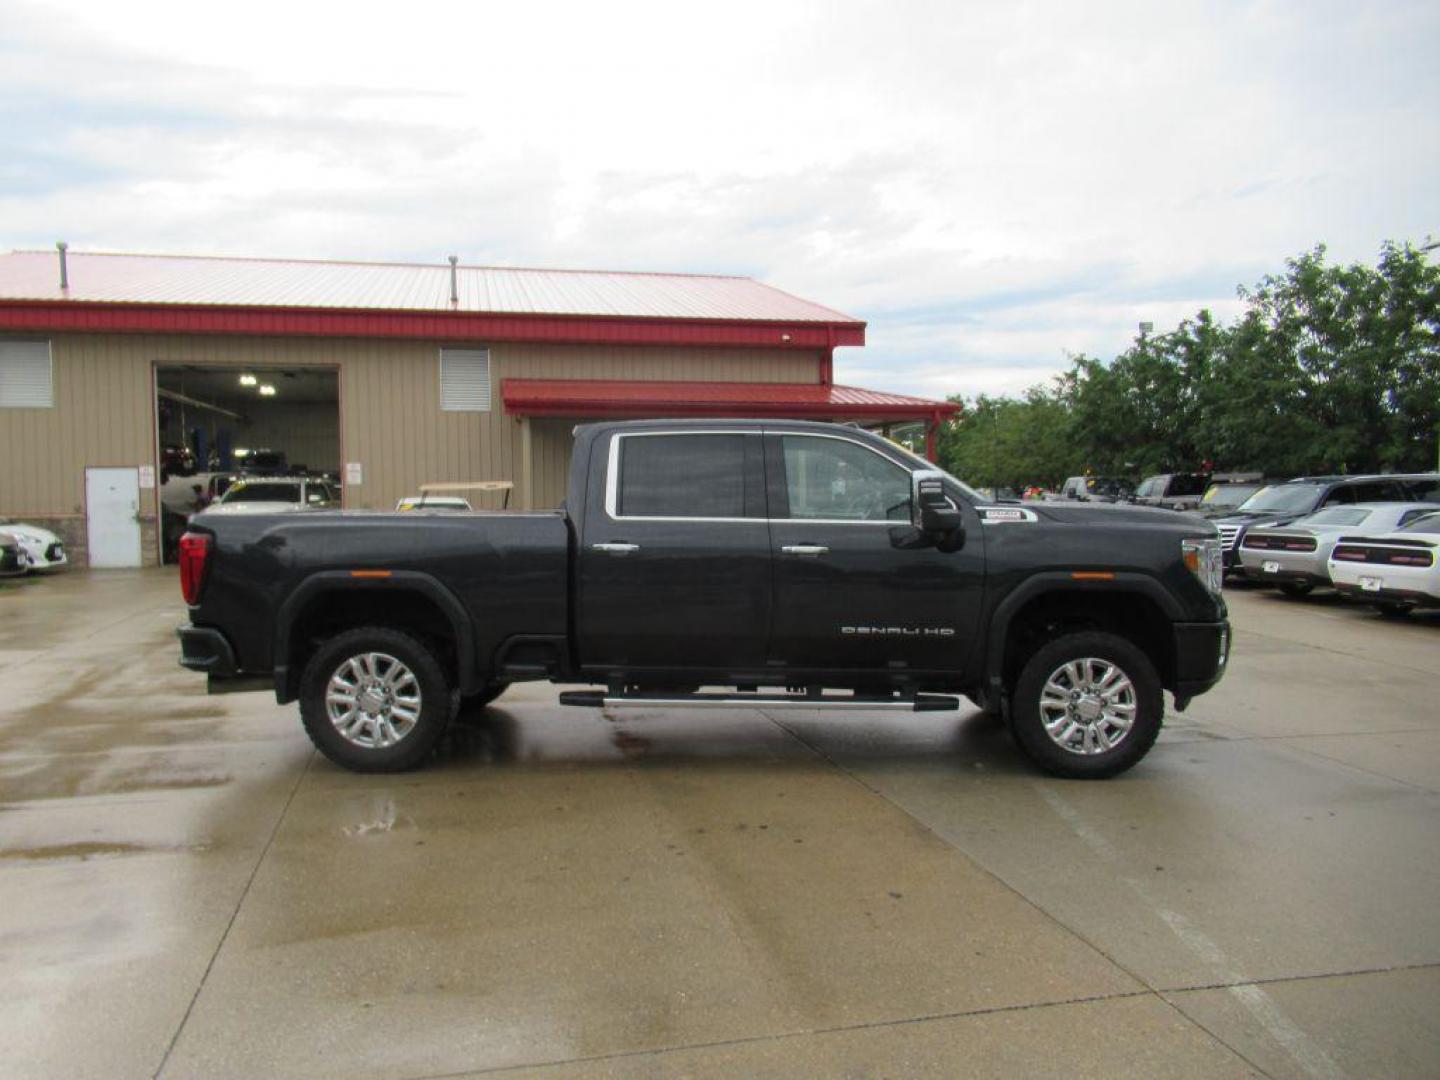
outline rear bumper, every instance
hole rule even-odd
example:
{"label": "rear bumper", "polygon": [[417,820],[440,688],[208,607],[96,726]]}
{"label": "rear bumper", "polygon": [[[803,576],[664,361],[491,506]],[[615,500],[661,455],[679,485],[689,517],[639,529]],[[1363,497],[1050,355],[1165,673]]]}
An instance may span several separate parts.
{"label": "rear bumper", "polygon": [[220,630],[186,624],[177,627],[176,632],[181,644],[180,666],[214,676],[227,677],[236,675],[239,671],[233,648]]}
{"label": "rear bumper", "polygon": [[[1327,586],[1330,582],[1325,559],[1317,552],[1286,552],[1247,548],[1241,552],[1238,569],[1241,575],[1251,581],[1263,583],[1300,582]],[[1266,565],[1275,566],[1275,570],[1267,570]]]}
{"label": "rear bumper", "polygon": [[1383,587],[1378,590],[1366,590],[1355,584],[1335,584],[1335,589],[1348,599],[1373,603],[1378,601],[1407,603],[1419,607],[1431,607],[1440,606],[1440,596],[1417,590],[1389,587]]}
{"label": "rear bumper", "polygon": [[1321,574],[1301,569],[1281,566],[1277,571],[1267,572],[1261,567],[1245,567],[1242,576],[1248,581],[1264,584],[1300,583],[1321,586],[1330,585],[1328,574]]}
{"label": "rear bumper", "polygon": [[1181,623],[1174,626],[1176,680],[1173,692],[1177,702],[1184,702],[1213,688],[1222,678],[1228,664],[1231,641],[1231,628],[1227,620],[1212,623]]}

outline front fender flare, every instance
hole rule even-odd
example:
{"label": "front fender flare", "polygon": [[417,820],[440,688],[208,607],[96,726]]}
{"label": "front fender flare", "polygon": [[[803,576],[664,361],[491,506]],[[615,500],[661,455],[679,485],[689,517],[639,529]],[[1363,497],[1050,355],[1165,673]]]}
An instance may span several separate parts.
{"label": "front fender flare", "polygon": [[1108,594],[1123,592],[1142,595],[1155,602],[1172,622],[1183,622],[1186,614],[1178,601],[1158,580],[1143,573],[1116,571],[1113,578],[1102,582],[1074,579],[1072,571],[1046,571],[1027,577],[998,604],[991,620],[985,660],[985,677],[988,700],[1001,701],[1004,696],[1003,675],[1006,643],[1010,625],[1016,615],[1033,599],[1051,592],[1101,592]]}

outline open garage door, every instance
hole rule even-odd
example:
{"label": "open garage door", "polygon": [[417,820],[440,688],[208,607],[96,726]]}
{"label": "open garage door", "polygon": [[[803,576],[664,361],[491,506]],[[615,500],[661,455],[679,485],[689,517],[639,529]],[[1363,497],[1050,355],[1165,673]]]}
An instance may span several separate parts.
{"label": "open garage door", "polygon": [[175,548],[189,515],[218,499],[237,479],[264,477],[313,477],[328,481],[339,495],[340,446],[338,370],[332,367],[278,367],[259,364],[242,368],[188,364],[156,367],[157,476],[161,505],[161,543],[164,562],[175,562]]}

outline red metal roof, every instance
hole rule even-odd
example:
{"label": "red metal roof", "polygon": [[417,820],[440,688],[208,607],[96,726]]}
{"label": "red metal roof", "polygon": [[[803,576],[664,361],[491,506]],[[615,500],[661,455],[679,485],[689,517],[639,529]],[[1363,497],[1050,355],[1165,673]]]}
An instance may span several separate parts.
{"label": "red metal roof", "polygon": [[700,417],[858,419],[936,419],[960,412],[958,404],[844,386],[815,384],[673,382],[605,380],[553,380],[507,379],[502,381],[502,399],[507,413],[524,416],[605,417]]}
{"label": "red metal roof", "polygon": [[863,329],[864,322],[745,277],[710,275],[504,268],[460,265],[457,270],[458,302],[451,304],[450,266],[85,253],[68,253],[69,288],[61,290],[57,252],[20,251],[0,256],[0,301],[206,306],[246,308],[488,314],[741,322],[828,324]]}

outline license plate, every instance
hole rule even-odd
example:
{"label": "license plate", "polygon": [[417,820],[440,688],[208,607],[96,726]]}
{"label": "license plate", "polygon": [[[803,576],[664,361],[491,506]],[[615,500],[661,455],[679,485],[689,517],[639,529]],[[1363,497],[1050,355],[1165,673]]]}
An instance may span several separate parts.
{"label": "license plate", "polygon": [[1271,574],[1279,572],[1280,566],[1277,561],[1264,561],[1262,564],[1262,568],[1263,572]]}
{"label": "license plate", "polygon": [[1362,590],[1370,592],[1377,592],[1381,590],[1383,586],[1383,579],[1378,577],[1366,576],[1360,576],[1359,581]]}

